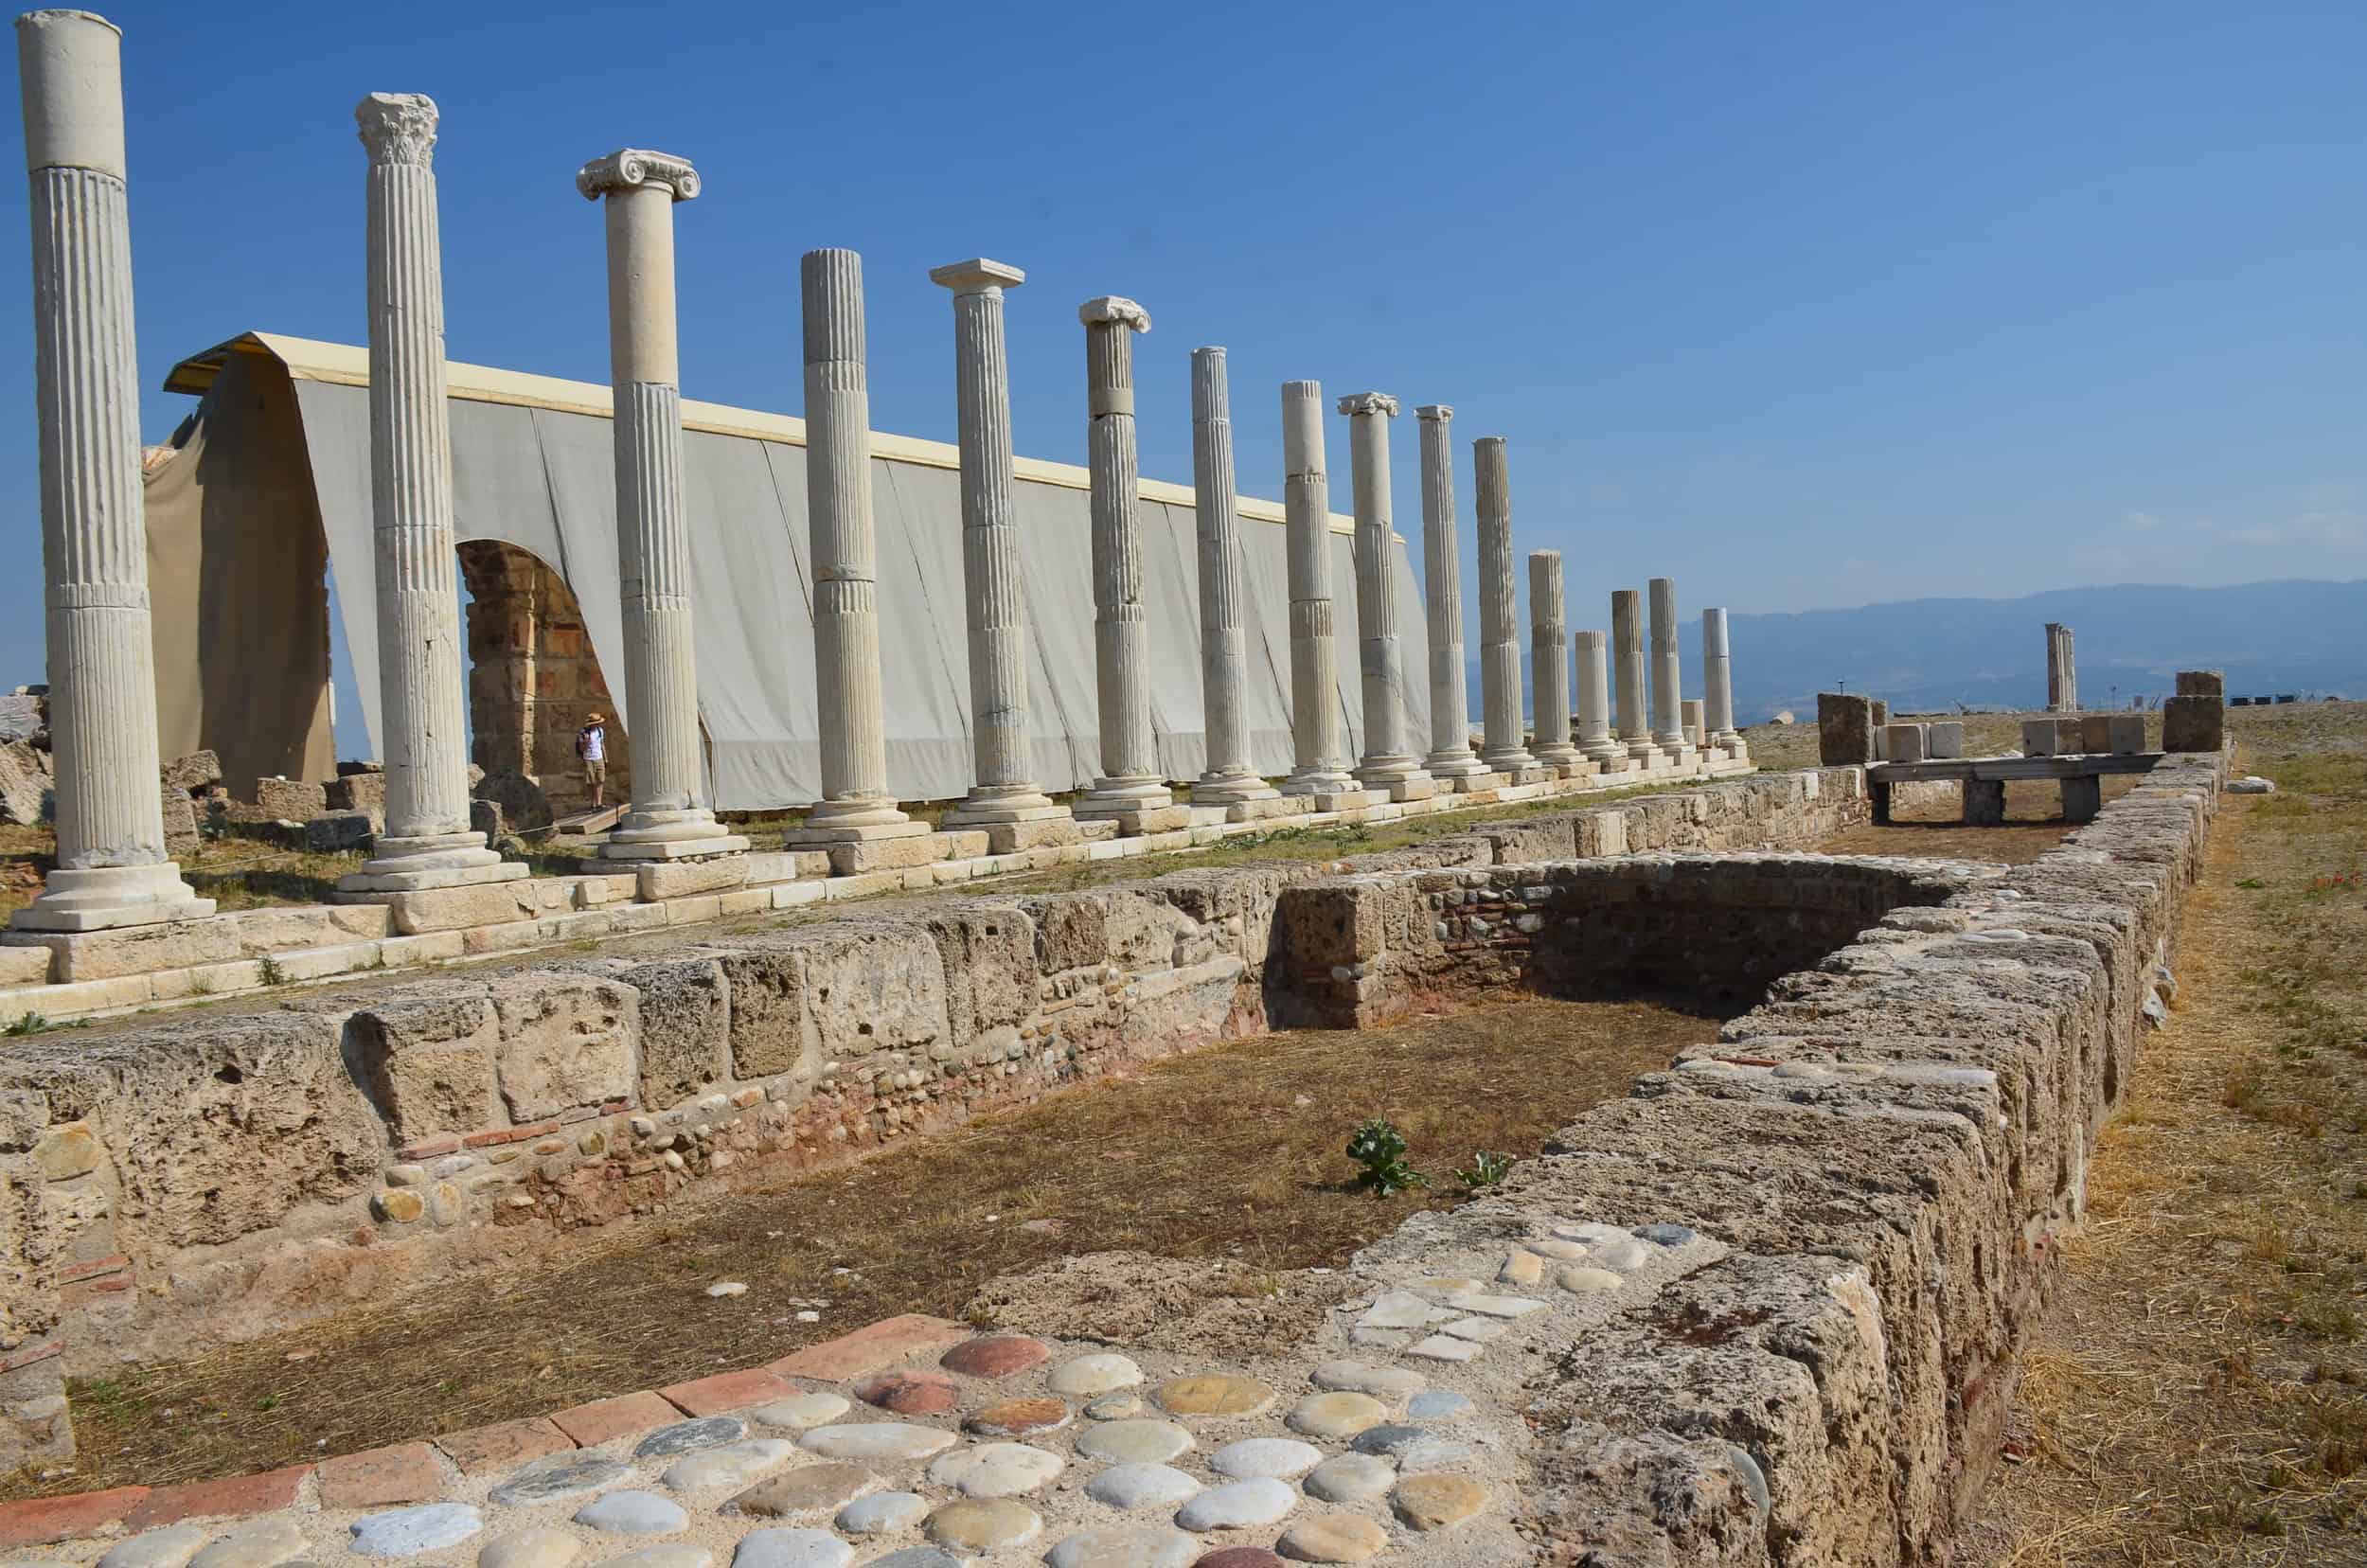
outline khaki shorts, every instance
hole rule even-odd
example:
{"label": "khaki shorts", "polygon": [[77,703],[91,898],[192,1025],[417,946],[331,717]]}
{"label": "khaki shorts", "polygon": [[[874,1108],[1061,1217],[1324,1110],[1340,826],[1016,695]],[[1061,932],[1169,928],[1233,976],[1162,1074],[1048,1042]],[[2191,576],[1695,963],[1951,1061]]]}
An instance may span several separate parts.
{"label": "khaki shorts", "polygon": [[604,784],[606,773],[605,759],[584,759],[583,764],[585,778],[588,784],[596,786]]}

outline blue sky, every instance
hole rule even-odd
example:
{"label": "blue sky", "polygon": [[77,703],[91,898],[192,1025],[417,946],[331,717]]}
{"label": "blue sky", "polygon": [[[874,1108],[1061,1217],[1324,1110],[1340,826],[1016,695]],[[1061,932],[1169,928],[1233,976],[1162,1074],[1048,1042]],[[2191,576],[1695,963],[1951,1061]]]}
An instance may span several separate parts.
{"label": "blue sky", "polygon": [[[1419,545],[1414,404],[1455,404],[1468,563],[1470,437],[1508,436],[1520,544],[1566,551],[1574,626],[1596,623],[1609,588],[1674,574],[1686,609],[1781,610],[2131,580],[2187,583],[2367,576],[2367,378],[2363,378],[2367,9],[2352,4],[2091,6],[1706,5],[1027,7],[188,5],[139,3],[108,9],[124,27],[144,430],[161,440],[191,403],[155,389],[177,357],[248,329],[361,341],[364,161],[350,110],[365,90],[425,91],[438,99],[449,348],[455,358],[600,382],[607,376],[600,219],[570,184],[579,162],[626,144],[690,156],[707,192],[679,212],[685,395],[797,413],[796,258],[818,244],[865,253],[876,424],[950,440],[954,419],[950,302],[926,270],[981,253],[1029,270],[1009,309],[1016,442],[1022,454],[1081,462],[1086,441],[1079,300],[1111,292],[1142,299],[1156,328],[1137,348],[1144,473],[1189,482],[1189,349],[1228,346],[1242,489],[1279,496],[1278,382],[1397,392],[1398,527]],[[0,258],[0,443],[10,569],[0,575],[0,686],[39,677],[40,597],[23,185],[7,181]],[[1334,504],[1347,509],[1345,421],[1333,421]]]}

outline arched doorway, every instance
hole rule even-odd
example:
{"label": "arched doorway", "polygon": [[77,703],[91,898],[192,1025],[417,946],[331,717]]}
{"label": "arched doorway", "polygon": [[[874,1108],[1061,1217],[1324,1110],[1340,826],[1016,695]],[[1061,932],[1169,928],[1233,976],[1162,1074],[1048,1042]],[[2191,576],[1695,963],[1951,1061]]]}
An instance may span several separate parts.
{"label": "arched doorway", "polygon": [[466,598],[468,683],[472,760],[491,779],[503,774],[522,775],[538,785],[555,813],[562,815],[588,807],[591,797],[575,749],[576,734],[594,711],[608,715],[607,802],[613,806],[632,799],[631,746],[593,647],[578,599],[560,574],[529,551],[500,541],[477,540],[457,546]]}

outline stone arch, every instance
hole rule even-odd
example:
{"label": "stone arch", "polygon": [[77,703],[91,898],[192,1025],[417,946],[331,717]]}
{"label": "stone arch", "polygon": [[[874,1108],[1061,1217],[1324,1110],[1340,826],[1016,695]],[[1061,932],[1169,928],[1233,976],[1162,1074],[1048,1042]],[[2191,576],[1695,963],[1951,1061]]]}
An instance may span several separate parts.
{"label": "stone arch", "polygon": [[467,610],[468,686],[472,760],[487,775],[522,775],[539,786],[555,812],[564,813],[588,807],[590,795],[575,754],[575,735],[592,711],[609,715],[607,803],[619,806],[632,798],[631,747],[575,595],[560,573],[533,553],[504,541],[473,540],[458,544],[460,569],[470,598]]}

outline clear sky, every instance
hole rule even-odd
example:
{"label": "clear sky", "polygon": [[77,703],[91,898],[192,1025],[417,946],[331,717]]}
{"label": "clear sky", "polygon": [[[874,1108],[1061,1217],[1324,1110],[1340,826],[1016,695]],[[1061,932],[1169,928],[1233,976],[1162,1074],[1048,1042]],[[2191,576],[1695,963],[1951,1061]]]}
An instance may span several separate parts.
{"label": "clear sky", "polygon": [[[248,329],[361,342],[364,159],[350,112],[365,90],[426,91],[437,99],[449,348],[454,358],[592,381],[607,379],[601,221],[570,183],[579,162],[626,144],[684,153],[702,169],[706,194],[679,211],[684,387],[690,397],[798,413],[797,256],[824,244],[866,257],[874,420],[881,430],[952,438],[952,310],[927,269],[981,253],[1028,269],[1008,309],[1017,447],[1024,454],[1082,462],[1087,443],[1079,300],[1112,292],[1140,298],[1156,325],[1138,348],[1143,472],[1189,481],[1189,349],[1228,346],[1242,490],[1279,496],[1278,383],[1396,392],[1398,527],[1419,547],[1414,404],[1455,404],[1469,589],[1469,437],[1508,436],[1520,547],[1566,551],[1575,627],[1599,623],[1607,589],[1673,574],[1686,609],[1792,610],[1952,592],[2000,596],[2070,584],[2367,576],[2363,277],[2367,279],[2367,8],[2358,4],[1249,6],[1105,7],[187,4],[140,0],[105,9],[124,27],[144,430],[162,440],[192,401],[155,390],[176,358]],[[40,677],[40,597],[23,185],[6,181],[0,251],[0,448],[9,565],[0,572],[0,686]],[[1348,509],[1345,421],[1332,421],[1334,506]]]}

